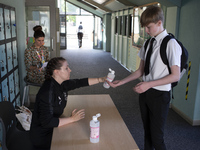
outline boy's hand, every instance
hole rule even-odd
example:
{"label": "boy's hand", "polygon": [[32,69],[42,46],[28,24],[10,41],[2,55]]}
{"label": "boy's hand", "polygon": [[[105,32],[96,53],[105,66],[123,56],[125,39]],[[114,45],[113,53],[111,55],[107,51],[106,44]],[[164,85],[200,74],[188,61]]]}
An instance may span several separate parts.
{"label": "boy's hand", "polygon": [[112,82],[109,82],[107,79],[106,81],[111,87],[115,88],[120,85],[117,84],[121,81],[120,80],[116,80]]}
{"label": "boy's hand", "polygon": [[139,94],[144,92],[148,90],[150,88],[148,82],[141,82],[137,84],[133,89],[136,93],[140,93]]}

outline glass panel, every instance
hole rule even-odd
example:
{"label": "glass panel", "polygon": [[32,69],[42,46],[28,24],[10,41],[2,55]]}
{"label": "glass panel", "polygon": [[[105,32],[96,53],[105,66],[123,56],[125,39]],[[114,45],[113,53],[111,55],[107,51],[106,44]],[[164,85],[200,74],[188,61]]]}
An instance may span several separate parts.
{"label": "glass panel", "polygon": [[26,11],[27,17],[26,16],[27,30],[27,44],[28,48],[30,46],[34,43],[33,33],[34,35],[33,27],[36,25],[40,25],[42,26],[42,30],[45,34],[45,46],[49,48],[51,43],[50,42],[50,17],[49,6],[39,6],[35,7],[29,6],[31,7],[26,7]]}
{"label": "glass panel", "polygon": [[66,14],[75,14],[79,15],[80,13],[80,8],[73,5],[67,2],[66,3]]}
{"label": "glass panel", "polygon": [[95,16],[95,25],[94,40],[94,48],[101,49],[102,47],[102,28],[101,24],[102,26],[102,21],[100,17]]}
{"label": "glass panel", "polygon": [[65,14],[65,0],[58,0],[57,3],[58,3],[59,13],[61,14]]}
{"label": "glass panel", "polygon": [[118,17],[115,17],[115,34],[118,34]]}
{"label": "glass panel", "polygon": [[81,10],[81,15],[92,15],[92,14],[82,9]]}
{"label": "glass panel", "polygon": [[119,35],[122,35],[123,24],[123,20],[121,15],[119,18],[120,23],[119,30]]}
{"label": "glass panel", "polygon": [[65,11],[66,7],[65,8],[66,4],[65,6],[66,3],[65,0],[60,0],[56,1],[58,2],[59,13],[60,21],[60,49],[66,49],[66,15]]}
{"label": "glass panel", "polygon": [[124,24],[123,31],[124,29],[123,35],[126,36],[127,36],[128,32],[128,17],[126,16],[124,16]]}

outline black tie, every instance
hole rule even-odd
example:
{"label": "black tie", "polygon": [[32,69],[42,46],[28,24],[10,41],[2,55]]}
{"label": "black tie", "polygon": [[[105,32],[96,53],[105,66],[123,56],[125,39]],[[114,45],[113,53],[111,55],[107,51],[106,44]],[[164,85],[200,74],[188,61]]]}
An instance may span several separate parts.
{"label": "black tie", "polygon": [[152,38],[151,41],[149,49],[147,53],[145,64],[144,68],[145,76],[149,74],[149,71],[150,59],[152,52],[153,47],[153,43],[155,39],[156,38]]}

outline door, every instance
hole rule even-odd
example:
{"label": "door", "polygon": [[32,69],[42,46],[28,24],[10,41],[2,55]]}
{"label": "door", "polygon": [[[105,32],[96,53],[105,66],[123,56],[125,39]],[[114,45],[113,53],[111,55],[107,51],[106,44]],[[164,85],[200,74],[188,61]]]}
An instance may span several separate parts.
{"label": "door", "polygon": [[27,18],[26,16],[27,30],[27,46],[29,47],[34,43],[34,39],[33,34],[34,34],[33,27],[37,25],[41,25],[42,27],[42,31],[43,31],[45,35],[45,39],[44,44],[49,49],[51,49],[50,30],[50,17],[49,6],[38,6],[40,7],[34,6],[28,6],[27,8],[26,6],[26,10]]}
{"label": "door", "polygon": [[66,15],[64,14],[61,15],[60,13],[60,49],[66,49],[67,47],[66,32]]}
{"label": "door", "polygon": [[59,13],[60,23],[59,21],[60,26],[59,24],[60,32],[60,49],[66,49],[67,47],[67,41],[66,36],[67,38],[66,33],[66,2],[63,0],[58,0],[57,3],[58,3]]}
{"label": "door", "polygon": [[103,46],[102,43],[103,45],[102,40],[103,33],[102,22],[102,18],[98,17],[99,16],[94,16],[94,26],[93,39],[94,37],[93,42],[93,48],[96,49],[102,49]]}
{"label": "door", "polygon": [[[53,57],[60,56],[60,47],[58,47],[58,46],[60,42],[59,28],[57,18],[58,20],[57,13],[57,1],[53,0],[33,0],[35,1],[30,0],[26,0],[25,4],[26,6],[26,11],[27,35],[27,44],[31,43],[29,42],[34,42],[33,39],[29,38],[29,37],[33,36],[33,31],[31,26],[35,26],[34,25],[39,23],[39,25],[41,25],[45,34],[45,46],[49,47],[51,59]],[[31,32],[32,30],[32,34]]]}

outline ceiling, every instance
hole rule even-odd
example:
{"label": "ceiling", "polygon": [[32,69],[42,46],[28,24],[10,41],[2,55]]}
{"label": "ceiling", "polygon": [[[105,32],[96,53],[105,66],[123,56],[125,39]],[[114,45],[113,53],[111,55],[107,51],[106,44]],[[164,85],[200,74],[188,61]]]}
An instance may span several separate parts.
{"label": "ceiling", "polygon": [[96,10],[102,13],[103,14],[107,13],[111,13],[117,11],[129,8],[136,7],[144,5],[151,3],[158,2],[166,6],[181,6],[181,0],[156,0],[158,1],[152,0],[66,0],[73,4],[77,5],[77,3],[79,3],[83,6],[86,6]]}
{"label": "ceiling", "polygon": [[128,9],[126,8],[131,7],[136,6],[136,5],[132,3],[127,0],[77,0],[80,1],[83,3],[85,3],[92,6],[98,8],[96,9],[100,9],[105,12],[112,12],[117,11],[121,9],[121,10],[124,9]]}

